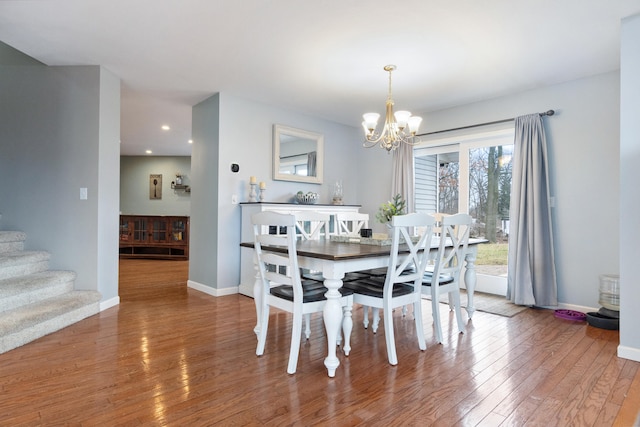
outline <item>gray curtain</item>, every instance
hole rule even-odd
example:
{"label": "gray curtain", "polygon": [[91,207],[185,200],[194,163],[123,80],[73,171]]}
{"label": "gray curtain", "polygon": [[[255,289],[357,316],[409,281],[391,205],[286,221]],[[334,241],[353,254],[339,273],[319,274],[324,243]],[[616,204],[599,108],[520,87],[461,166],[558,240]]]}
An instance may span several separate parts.
{"label": "gray curtain", "polygon": [[414,159],[413,146],[401,142],[399,147],[393,151],[392,189],[392,197],[400,193],[406,202],[407,209],[407,213],[412,213],[415,211],[414,188]]}
{"label": "gray curtain", "polygon": [[510,205],[510,226],[508,268],[508,285],[507,298],[515,304],[533,306],[557,306],[557,288],[553,244],[553,239],[549,199],[549,190],[546,139],[542,119],[539,114],[532,114],[515,118],[515,134],[511,200]]}
{"label": "gray curtain", "polygon": [[307,176],[316,176],[316,168],[317,152],[313,151],[308,153],[307,166]]}

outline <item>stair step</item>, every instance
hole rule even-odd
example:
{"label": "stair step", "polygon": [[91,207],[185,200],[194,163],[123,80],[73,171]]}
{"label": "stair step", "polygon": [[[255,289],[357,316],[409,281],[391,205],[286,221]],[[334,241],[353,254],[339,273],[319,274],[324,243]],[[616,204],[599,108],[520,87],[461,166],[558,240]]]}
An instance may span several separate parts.
{"label": "stair step", "polygon": [[26,238],[26,234],[22,232],[14,231],[0,231],[0,253],[12,252],[17,251],[22,251],[24,248],[24,242]]}
{"label": "stair step", "polygon": [[73,290],[74,283],[76,276],[75,272],[69,271],[49,271],[51,270],[17,277],[13,277],[0,280],[0,312],[2,312],[29,304],[48,298],[62,294]]}
{"label": "stair step", "polygon": [[40,251],[16,251],[14,252],[0,253],[0,279],[2,279],[36,273],[47,270],[49,263],[50,255],[48,252]]}
{"label": "stair step", "polygon": [[26,233],[18,231],[0,231],[0,243],[18,241],[22,241],[26,240]]}
{"label": "stair step", "polygon": [[96,291],[73,291],[0,313],[0,353],[3,353],[70,325],[99,312],[100,293]]}

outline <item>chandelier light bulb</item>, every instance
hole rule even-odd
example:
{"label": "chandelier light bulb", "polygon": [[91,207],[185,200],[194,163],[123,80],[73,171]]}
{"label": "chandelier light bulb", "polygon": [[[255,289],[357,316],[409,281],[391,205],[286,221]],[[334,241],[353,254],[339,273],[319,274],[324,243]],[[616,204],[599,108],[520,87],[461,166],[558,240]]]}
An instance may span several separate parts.
{"label": "chandelier light bulb", "polygon": [[366,129],[369,133],[373,133],[375,131],[380,114],[376,113],[367,113],[363,115],[365,130]]}
{"label": "chandelier light bulb", "polygon": [[407,125],[408,121],[412,114],[408,111],[396,111],[394,115],[399,129],[401,130],[405,128]]}
{"label": "chandelier light bulb", "polygon": [[422,118],[417,116],[411,116],[408,120],[408,122],[409,130],[412,136],[415,136],[417,133],[420,125],[422,121]]}

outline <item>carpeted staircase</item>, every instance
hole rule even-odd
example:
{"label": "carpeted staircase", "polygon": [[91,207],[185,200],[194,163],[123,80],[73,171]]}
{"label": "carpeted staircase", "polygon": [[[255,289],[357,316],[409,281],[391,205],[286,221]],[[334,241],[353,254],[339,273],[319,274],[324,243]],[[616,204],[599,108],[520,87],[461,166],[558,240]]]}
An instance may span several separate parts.
{"label": "carpeted staircase", "polygon": [[74,290],[75,273],[68,271],[48,271],[50,255],[46,252],[36,251],[24,251],[25,232],[0,231],[0,354],[15,348],[70,325],[99,312],[100,293],[96,291],[84,291]]}

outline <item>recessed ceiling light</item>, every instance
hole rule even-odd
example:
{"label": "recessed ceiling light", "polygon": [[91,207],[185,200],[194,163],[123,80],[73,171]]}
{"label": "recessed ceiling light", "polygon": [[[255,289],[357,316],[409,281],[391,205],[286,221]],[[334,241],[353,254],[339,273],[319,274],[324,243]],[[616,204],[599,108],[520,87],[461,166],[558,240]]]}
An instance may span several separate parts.
{"label": "recessed ceiling light", "polygon": [[189,142],[187,143],[192,144],[193,142],[193,140],[191,139],[187,141]]}
{"label": "recessed ceiling light", "polygon": [[161,129],[162,127],[162,131],[163,130],[167,131],[170,130],[170,126],[168,125],[162,125]]}
{"label": "recessed ceiling light", "polygon": [[144,151],[147,153],[145,154],[152,154],[152,152],[153,151],[149,150]]}

